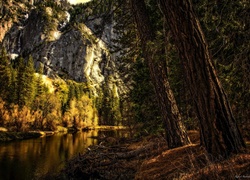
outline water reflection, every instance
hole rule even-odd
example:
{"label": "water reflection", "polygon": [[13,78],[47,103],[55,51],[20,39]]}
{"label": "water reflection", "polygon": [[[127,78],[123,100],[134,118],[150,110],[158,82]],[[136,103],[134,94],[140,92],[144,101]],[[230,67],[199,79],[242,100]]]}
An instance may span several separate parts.
{"label": "water reflection", "polygon": [[[89,146],[97,143],[97,139],[88,137],[98,137],[98,131],[91,131],[87,132],[83,132],[72,134],[57,134],[53,136],[27,140],[13,142],[3,143],[0,144],[0,180],[14,180],[16,179],[21,180],[25,180],[36,179],[41,176],[49,172],[55,172],[60,170],[64,165],[65,161],[80,153],[83,153],[86,149]],[[116,133],[112,134],[116,136]]]}

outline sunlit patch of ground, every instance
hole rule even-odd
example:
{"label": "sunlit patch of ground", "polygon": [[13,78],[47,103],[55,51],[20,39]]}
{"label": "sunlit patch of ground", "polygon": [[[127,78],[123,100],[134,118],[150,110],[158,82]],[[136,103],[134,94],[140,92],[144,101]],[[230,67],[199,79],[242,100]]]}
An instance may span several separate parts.
{"label": "sunlit patch of ground", "polygon": [[[158,179],[156,180],[164,179],[162,180],[169,179],[194,180],[207,179],[212,180],[219,179],[223,179],[230,180],[228,179],[246,178],[250,179],[250,151],[249,142],[247,142],[248,148],[245,153],[240,154],[231,156],[228,160],[222,160],[218,159],[217,161],[213,162],[209,160],[209,156],[203,148],[198,145],[200,144],[194,144],[182,147],[164,151],[159,155],[155,157],[148,159],[144,161],[139,169],[136,174],[136,179],[146,179],[151,180]],[[194,131],[190,131],[189,134],[192,142],[198,142],[199,139],[198,132]]]}

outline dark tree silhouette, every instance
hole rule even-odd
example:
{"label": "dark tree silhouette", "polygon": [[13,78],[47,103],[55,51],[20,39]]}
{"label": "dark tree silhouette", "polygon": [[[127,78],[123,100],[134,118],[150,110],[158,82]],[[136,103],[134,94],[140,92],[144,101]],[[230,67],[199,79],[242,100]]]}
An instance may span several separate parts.
{"label": "dark tree silhouette", "polygon": [[175,43],[184,66],[186,76],[186,80],[189,86],[200,123],[201,133],[201,140],[207,151],[215,157],[218,156],[228,156],[231,152],[239,153],[245,146],[244,142],[233,115],[225,93],[218,78],[211,59],[206,41],[198,19],[195,15],[191,2],[188,0],[159,0],[161,9],[167,21],[173,36]]}

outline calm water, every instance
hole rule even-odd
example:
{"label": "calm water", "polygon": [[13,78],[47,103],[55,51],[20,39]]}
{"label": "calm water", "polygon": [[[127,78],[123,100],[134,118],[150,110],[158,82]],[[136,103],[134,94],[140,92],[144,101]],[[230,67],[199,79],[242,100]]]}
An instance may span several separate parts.
{"label": "calm water", "polygon": [[120,136],[120,133],[115,132],[99,131],[90,131],[88,132],[81,132],[73,134],[57,134],[53,136],[27,140],[4,143],[0,143],[0,180],[26,180],[37,179],[43,175],[49,172],[57,172],[64,167],[65,161],[70,159],[76,155],[85,151],[88,146],[92,145],[97,143],[97,140],[89,137],[94,136],[98,136],[101,134],[112,136]]}

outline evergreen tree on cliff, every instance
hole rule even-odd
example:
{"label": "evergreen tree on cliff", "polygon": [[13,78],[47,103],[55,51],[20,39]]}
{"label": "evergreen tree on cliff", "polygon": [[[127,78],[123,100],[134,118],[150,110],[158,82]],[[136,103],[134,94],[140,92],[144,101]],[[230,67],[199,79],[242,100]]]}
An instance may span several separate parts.
{"label": "evergreen tree on cliff", "polygon": [[35,72],[34,67],[33,58],[30,56],[27,61],[27,64],[22,57],[20,58],[19,59],[18,65],[17,80],[17,103],[20,107],[25,106],[23,105],[30,106],[31,105],[34,99],[35,93],[35,79],[34,74]]}
{"label": "evergreen tree on cliff", "polygon": [[36,90],[35,97],[38,98],[42,97],[47,91],[46,86],[44,84],[43,79],[42,75],[43,77],[43,69],[42,65],[40,65],[37,72],[37,77],[35,79],[35,84]]}
{"label": "evergreen tree on cliff", "polygon": [[0,96],[4,101],[8,97],[9,89],[11,81],[11,71],[9,57],[8,59],[7,53],[5,49],[2,49],[2,51],[0,55]]}
{"label": "evergreen tree on cliff", "polygon": [[207,151],[215,157],[221,156],[226,157],[232,152],[237,153],[241,151],[245,146],[243,139],[232,113],[225,93],[218,78],[214,68],[205,38],[200,26],[199,21],[196,17],[190,0],[159,0],[161,9],[167,21],[173,36],[177,48],[185,70],[186,78],[196,109],[200,123],[201,133],[201,140]]}

